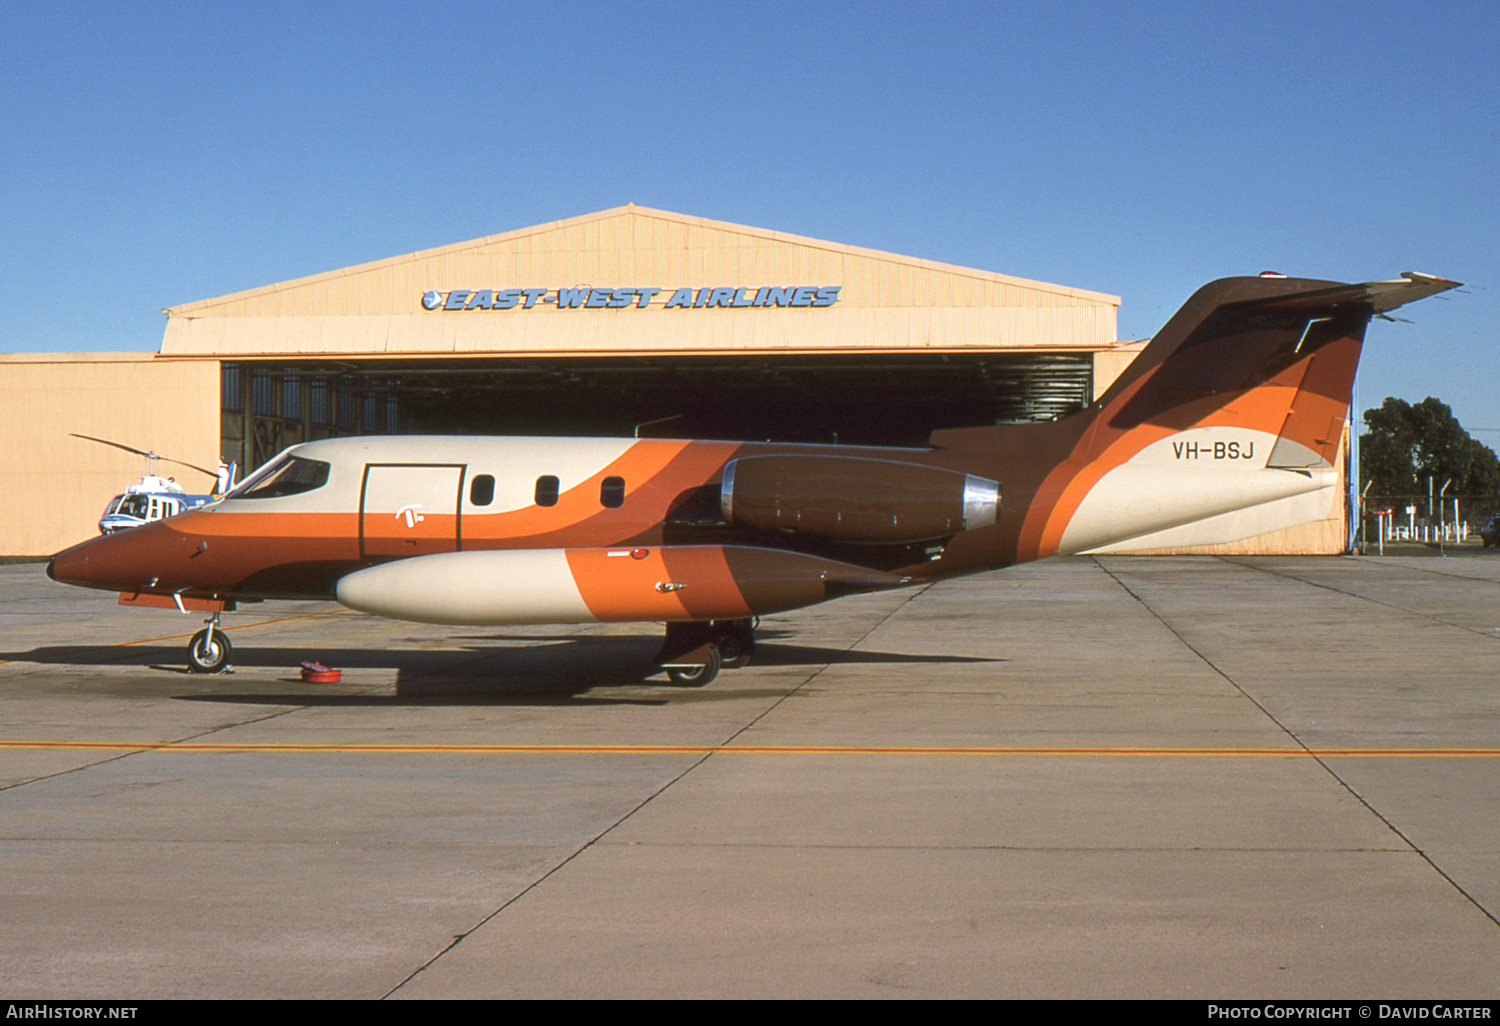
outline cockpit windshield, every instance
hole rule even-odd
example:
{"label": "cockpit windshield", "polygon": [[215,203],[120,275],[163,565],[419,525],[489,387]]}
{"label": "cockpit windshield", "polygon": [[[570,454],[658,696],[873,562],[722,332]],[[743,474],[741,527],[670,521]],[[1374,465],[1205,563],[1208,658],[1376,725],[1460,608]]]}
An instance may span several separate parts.
{"label": "cockpit windshield", "polygon": [[275,461],[249,477],[238,487],[226,495],[225,499],[259,499],[293,495],[313,490],[327,483],[330,467],[328,463],[289,455],[283,460]]}
{"label": "cockpit windshield", "polygon": [[107,506],[103,516],[119,515],[145,519],[149,508],[149,499],[146,495],[135,493],[130,493],[116,496]]}

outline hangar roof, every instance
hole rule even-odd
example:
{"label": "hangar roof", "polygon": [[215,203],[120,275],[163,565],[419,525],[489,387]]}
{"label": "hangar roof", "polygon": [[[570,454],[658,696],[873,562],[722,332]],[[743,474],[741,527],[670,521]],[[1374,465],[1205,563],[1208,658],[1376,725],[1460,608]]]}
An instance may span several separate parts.
{"label": "hangar roof", "polygon": [[[993,350],[999,348],[1098,351],[1115,345],[1116,296],[781,233],[630,205],[169,308],[161,356],[279,358],[290,356],[588,355],[745,352],[778,353]],[[500,306],[503,290],[538,292],[533,302]],[[560,289],[578,298],[576,309],[561,301]],[[785,292],[760,304],[768,286]],[[791,289],[807,289],[795,302]]]}

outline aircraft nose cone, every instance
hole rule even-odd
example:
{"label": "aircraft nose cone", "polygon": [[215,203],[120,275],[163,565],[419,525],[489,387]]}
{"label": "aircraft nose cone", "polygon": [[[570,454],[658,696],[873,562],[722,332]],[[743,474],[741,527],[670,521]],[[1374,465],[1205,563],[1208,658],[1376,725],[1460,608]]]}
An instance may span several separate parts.
{"label": "aircraft nose cone", "polygon": [[158,580],[167,577],[182,560],[180,551],[187,542],[180,534],[158,522],[114,534],[97,537],[56,554],[48,565],[48,576],[61,583],[106,590],[132,591],[154,586]]}
{"label": "aircraft nose cone", "polygon": [[47,565],[47,576],[54,581],[69,584],[89,584],[88,575],[89,554],[80,551],[87,542],[54,555]]}

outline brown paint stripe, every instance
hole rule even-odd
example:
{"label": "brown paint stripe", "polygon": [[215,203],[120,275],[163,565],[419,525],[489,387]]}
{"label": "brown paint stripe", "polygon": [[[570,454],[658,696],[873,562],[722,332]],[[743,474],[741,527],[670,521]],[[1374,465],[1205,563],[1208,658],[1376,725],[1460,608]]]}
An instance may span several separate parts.
{"label": "brown paint stripe", "polygon": [[120,750],[153,750],[182,752],[440,754],[659,754],[928,755],[1083,757],[1298,758],[1500,758],[1500,748],[1355,748],[1326,750],[1229,748],[1098,748],[893,746],[611,745],[480,744],[476,745],[267,743],[133,742],[34,740],[0,740],[0,749]]}

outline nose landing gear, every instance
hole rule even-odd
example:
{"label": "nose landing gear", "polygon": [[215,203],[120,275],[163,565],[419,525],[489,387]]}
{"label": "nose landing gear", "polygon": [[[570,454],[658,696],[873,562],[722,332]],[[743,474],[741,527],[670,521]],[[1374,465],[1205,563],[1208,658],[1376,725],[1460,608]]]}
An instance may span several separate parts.
{"label": "nose landing gear", "polygon": [[220,614],[216,611],[211,618],[205,621],[209,626],[193,635],[187,647],[190,673],[218,673],[227,666],[232,653],[232,645],[228,636],[219,626]]}

